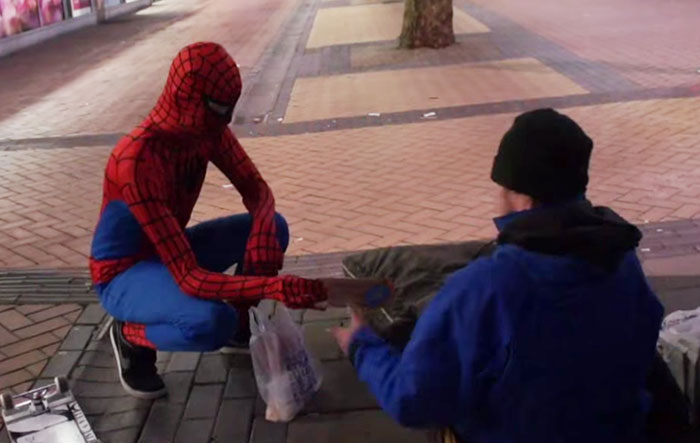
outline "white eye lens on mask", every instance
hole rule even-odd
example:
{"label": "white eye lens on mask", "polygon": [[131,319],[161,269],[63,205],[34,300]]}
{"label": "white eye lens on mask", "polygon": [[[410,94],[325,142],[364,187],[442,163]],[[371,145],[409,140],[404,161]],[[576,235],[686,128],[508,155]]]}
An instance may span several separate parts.
{"label": "white eye lens on mask", "polygon": [[233,106],[223,104],[215,101],[209,98],[205,98],[205,102],[208,108],[218,115],[224,117],[231,113],[233,109]]}

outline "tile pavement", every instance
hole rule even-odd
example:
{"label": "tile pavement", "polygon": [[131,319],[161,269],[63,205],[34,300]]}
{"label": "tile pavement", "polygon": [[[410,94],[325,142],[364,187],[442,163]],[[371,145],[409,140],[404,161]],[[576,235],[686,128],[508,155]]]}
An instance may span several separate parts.
{"label": "tile pavement", "polygon": [[[334,45],[390,40],[394,40],[400,35],[403,18],[403,3],[380,3],[350,6],[323,8],[318,10],[306,47],[311,49]],[[486,26],[457,8],[453,17],[454,33],[459,34],[484,33],[490,31]],[[344,26],[348,23],[353,23],[353,26]]]}
{"label": "tile pavement", "polygon": [[[175,32],[183,39],[212,36],[202,23],[214,20],[214,31],[240,18],[285,24],[277,35],[236,33],[230,41],[238,41],[249,78],[257,80],[242,104],[257,113],[272,109],[268,121],[239,127],[242,137],[257,129],[268,136],[245,138],[244,144],[275,190],[279,206],[291,222],[294,233],[290,254],[317,253],[398,244],[452,241],[491,235],[492,187],[485,175],[499,138],[516,112],[538,106],[561,106],[578,119],[597,141],[591,195],[596,202],[612,205],[635,222],[692,218],[700,214],[695,166],[698,134],[694,116],[700,111],[699,90],[688,87],[646,89],[593,57],[585,58],[558,39],[542,37],[530,27],[489,6],[460,1],[455,4],[491,29],[445,51],[417,51],[411,61],[392,55],[374,56],[378,48],[388,54],[398,54],[384,46],[339,45],[314,51],[304,51],[315,12],[331,5],[317,1],[287,2],[273,17],[247,3],[232,5],[216,2],[203,10],[192,11],[187,4],[174,0],[162,3],[140,18],[161,40]],[[102,169],[110,148],[102,143],[115,140],[119,128],[89,123],[104,132],[86,136],[48,118],[45,125],[63,136],[79,134],[62,141],[32,125],[22,126],[38,137],[37,146],[64,146],[56,149],[33,150],[32,140],[23,140],[20,150],[4,152],[0,178],[0,266],[16,268],[38,266],[43,268],[84,266],[100,201]],[[318,80],[324,69],[337,65],[343,75],[388,76],[424,69],[447,73],[457,66],[531,57],[592,93],[568,95],[540,79],[522,83],[509,101],[431,108],[428,88],[417,93],[429,103],[411,102],[415,110],[370,116],[317,120],[297,125],[276,121],[285,113],[294,82]],[[131,49],[110,48],[112,58],[96,67],[81,55],[68,50],[65,59],[86,72],[71,83],[60,77],[52,84],[24,83],[34,60],[58,63],[52,55],[60,45],[70,45],[73,40],[55,40],[47,49],[38,48],[0,62],[0,74],[23,79],[6,109],[15,114],[0,121],[2,133],[14,137],[7,123],[40,105],[47,109],[32,116],[44,116],[52,106],[73,106],[86,90],[96,91],[124,115],[133,116],[147,109],[146,103],[126,99],[140,90],[145,98],[167,62],[170,45],[153,51],[154,39],[145,39]],[[225,179],[212,170],[192,222],[243,210],[237,197],[223,187]],[[141,83],[102,85],[133,77],[124,72],[142,52],[149,52]],[[475,76],[475,102],[488,101],[488,94],[501,88],[489,75]],[[538,98],[523,100],[531,89],[544,88]],[[128,31],[133,24],[127,20],[112,25]],[[310,95],[296,103],[300,109],[309,105]],[[427,109],[436,112],[435,121],[423,117]],[[109,42],[98,40],[94,50],[105,47]],[[69,123],[69,113],[58,113]],[[294,134],[279,138],[287,129]],[[369,63],[372,72],[362,71]]]}
{"label": "tile pavement", "polygon": [[[646,225],[647,238],[639,253],[669,309],[697,306],[697,240],[694,219],[700,217],[696,115],[700,114],[699,83],[688,71],[697,29],[687,26],[697,14],[694,4],[677,2],[659,9],[653,0],[640,7],[627,0],[614,12],[600,0],[591,0],[583,14],[569,14],[570,1],[537,0],[542,16],[527,14],[512,0],[456,2],[457,6],[490,29],[489,33],[460,38],[460,45],[442,52],[416,51],[409,56],[386,47],[386,42],[340,45],[304,51],[315,9],[366,2],[336,1],[213,2],[200,9],[172,0],[118,24],[96,39],[79,33],[0,62],[0,77],[14,78],[15,89],[1,92],[0,133],[14,139],[0,166],[0,267],[83,268],[98,207],[102,165],[115,138],[140,118],[158,93],[154,83],[183,39],[216,37],[235,47],[247,81],[256,78],[258,86],[247,89],[238,129],[242,136],[266,134],[243,142],[270,181],[294,232],[291,254],[342,251],[396,244],[454,241],[494,235],[489,219],[493,209],[492,186],[484,176],[498,139],[516,112],[538,106],[561,106],[581,122],[597,141],[590,194],[594,201],[612,206],[636,223],[668,221],[667,225]],[[307,313],[300,317],[310,342],[330,372],[328,388],[297,423],[284,427],[261,420],[261,404],[253,391],[248,362],[212,355],[162,354],[159,361],[171,386],[186,386],[161,403],[148,404],[125,398],[115,379],[107,343],[91,340],[103,320],[78,273],[69,279],[19,270],[0,276],[0,298],[49,304],[39,311],[78,305],[77,310],[27,324],[32,313],[5,314],[9,329],[0,330],[0,340],[21,338],[0,349],[0,357],[10,371],[45,378],[72,371],[76,392],[89,407],[91,420],[108,441],[189,441],[251,437],[253,441],[300,441],[313,432],[322,441],[351,439],[350,426],[357,419],[393,433],[385,439],[401,438],[402,430],[389,426],[357,383],[322,329],[343,317],[341,312]],[[317,120],[298,125],[282,122],[296,78],[485,62],[532,57],[591,93],[543,98],[436,108],[418,102],[413,110],[368,117]],[[242,209],[219,173],[211,171],[193,222]],[[39,81],[34,65],[65,66],[45,81]],[[85,306],[84,320],[75,329],[64,323]],[[592,40],[583,22],[608,30]],[[651,16],[674,31],[673,36],[649,25]],[[215,408],[199,408],[202,396],[216,397]],[[137,79],[128,71],[137,61],[144,67]],[[347,400],[337,386],[358,387]],[[422,118],[425,110],[437,111],[436,122]],[[25,366],[16,368],[12,352],[19,352]],[[75,42],[93,41],[90,52]],[[312,273],[318,266],[307,264],[302,273]],[[620,10],[636,19],[620,20]],[[69,294],[59,306],[56,295]],[[16,309],[0,306],[0,315]]]}
{"label": "tile pavement", "polygon": [[[179,422],[173,422],[172,411],[190,398],[189,383],[205,385],[225,383],[224,399],[255,399],[257,393],[248,360],[241,368],[235,362],[229,369],[229,358],[219,358],[218,354],[201,357],[197,354],[160,354],[159,364],[173,393],[167,402],[156,402],[150,420],[145,422],[151,403],[135,401],[125,396],[117,382],[113,356],[107,340],[97,341],[100,332],[104,330],[106,318],[104,311],[95,301],[86,271],[82,268],[59,271],[24,270],[0,272],[0,390],[17,394],[32,387],[51,383],[51,377],[70,375],[75,390],[90,419],[109,442],[137,441],[136,436],[142,433],[139,441],[171,441],[168,426],[173,426],[173,436]],[[287,270],[311,276],[341,276],[340,259],[344,254],[328,254],[321,256],[288,257]],[[218,441],[227,441],[249,425],[222,419],[213,432]],[[195,411],[178,435],[179,441],[189,441],[188,432],[196,433],[201,423]],[[345,317],[345,312],[330,311],[326,313],[310,315],[310,321]],[[232,408],[237,409],[237,403],[224,400],[221,407],[227,409],[219,414],[228,418]],[[258,436],[275,427],[258,424]],[[0,443],[4,443],[6,438],[0,421]],[[192,403],[191,411],[201,409]],[[244,441],[237,437],[230,441]]]}
{"label": "tile pavement", "polygon": [[[329,443],[337,441],[361,441],[374,442],[391,441],[426,442],[425,432],[402,429],[381,412],[369,392],[357,379],[349,362],[339,356],[331,358],[325,349],[333,345],[331,335],[325,332],[325,341],[317,341],[310,345],[310,351],[325,356],[320,364],[324,379],[323,387],[297,419],[289,424],[278,424],[265,421],[265,405],[258,394],[252,370],[252,362],[248,356],[227,356],[217,353],[159,354],[158,363],[169,391],[167,398],[151,401],[137,400],[126,395],[119,384],[108,339],[97,341],[93,339],[74,345],[62,344],[67,350],[57,352],[34,385],[49,384],[51,376],[69,374],[72,388],[99,438],[105,443],[185,442],[189,443],[230,442],[260,442],[279,443],[290,442]],[[99,324],[76,326],[73,330],[95,331]],[[305,329],[315,324],[313,320],[304,324]]]}
{"label": "tile pavement", "polygon": [[458,10],[483,23],[489,28],[489,32],[485,33],[456,35],[456,44],[437,51],[426,48],[408,51],[396,49],[396,41],[357,43],[330,46],[315,50],[307,50],[302,55],[304,62],[298,74],[301,77],[365,71],[366,70],[393,70],[407,67],[447,65],[448,64],[528,57],[534,57],[574,80],[588,90],[595,92],[629,89],[640,86],[605,65],[597,62],[595,58],[587,59],[580,56],[505,17],[466,1],[455,0],[455,6]]}
{"label": "tile pavement", "polygon": [[[265,78],[270,66],[262,64],[250,70],[250,75],[269,92],[259,93],[273,100],[279,96],[278,109],[268,115],[252,103],[244,103],[252,114],[248,115],[245,109],[239,109],[237,121],[258,120],[273,124],[284,115],[291,85],[296,75],[307,76],[309,68],[313,72],[318,63],[324,64],[323,71],[333,73],[366,68],[368,63],[374,69],[392,70],[405,66],[409,67],[446,64],[468,61],[480,61],[521,57],[534,57],[573,80],[592,93],[587,102],[611,101],[615,98],[600,92],[636,91],[637,98],[643,98],[645,89],[639,87],[663,86],[682,84],[692,88],[698,81],[676,83],[662,82],[657,85],[640,85],[622,75],[623,70],[615,69],[614,65],[598,62],[596,57],[590,55],[582,56],[555,38],[545,38],[538,34],[539,29],[525,26],[511,19],[503,11],[497,12],[473,2],[458,0],[456,5],[470,16],[488,25],[492,32],[478,35],[444,51],[387,51],[386,41],[369,46],[369,51],[359,56],[361,61],[356,67],[348,58],[355,58],[354,49],[345,45],[336,45],[322,48],[322,55],[316,51],[302,51],[297,55],[304,60],[300,63],[295,63],[278,91],[279,81],[269,81]],[[617,50],[636,43],[643,28],[631,21],[621,21],[615,29],[625,29],[614,42]],[[279,45],[293,47],[292,41],[304,44],[309,36],[309,32],[295,32],[278,39],[278,44],[270,46],[266,52],[275,54],[273,61],[286,51]],[[332,5],[326,2],[314,2],[310,0],[300,7],[294,17],[309,13],[316,14],[316,6],[320,5],[319,14]],[[665,17],[677,21],[683,11],[692,16],[693,10],[684,11],[682,5],[676,3],[665,9]],[[303,131],[313,131],[337,127],[324,121],[322,124],[304,125]],[[59,146],[65,143],[53,137],[34,137],[38,146],[49,142]],[[409,116],[396,116],[395,121],[418,121],[423,113],[414,113]],[[275,129],[266,132],[271,134],[297,131],[301,129],[293,126],[287,129]],[[94,134],[93,142],[104,134],[111,142],[119,132]],[[135,106],[148,109],[150,102],[129,100]],[[542,104],[569,107],[566,101],[556,100]],[[170,19],[177,21],[183,19],[179,14],[185,14],[176,8]],[[580,97],[574,97],[572,104],[584,104]],[[376,124],[375,119],[365,119],[364,124]],[[542,6],[543,11],[555,13],[553,9]],[[668,53],[671,42],[664,42],[665,49]],[[465,114],[449,112],[453,117]],[[190,29],[194,24],[188,22],[185,28]],[[310,31],[312,21],[305,24]],[[240,128],[242,134],[249,132],[244,128]],[[375,52],[377,48],[381,51],[378,58]],[[387,124],[387,119],[382,119],[381,124]],[[598,11],[597,18],[605,15]],[[287,33],[290,29],[284,28],[282,32]],[[685,96],[693,93],[685,90]],[[166,14],[159,13],[166,16],[172,12],[168,10]],[[383,3],[373,6],[388,6]],[[353,125],[363,123],[361,119]],[[132,125],[126,125],[124,131]],[[691,36],[687,41],[694,41]],[[340,51],[340,59],[336,50]],[[26,59],[22,65],[28,64]]]}
{"label": "tile pavement", "polygon": [[[118,381],[114,361],[108,339],[97,340],[98,332],[104,328],[106,316],[98,304],[79,305],[75,304],[31,305],[0,305],[0,321],[14,333],[29,328],[31,322],[45,322],[53,318],[60,318],[73,327],[60,327],[60,334],[53,333],[48,341],[25,342],[18,347],[15,341],[0,347],[0,354],[6,357],[0,364],[0,370],[12,370],[12,356],[19,353],[27,365],[39,358],[39,364],[25,367],[29,374],[14,390],[50,383],[53,376],[69,375],[72,388],[99,437],[106,443],[177,442],[241,442],[294,443],[381,442],[386,441],[427,442],[427,433],[400,428],[378,409],[376,402],[356,376],[353,368],[338,349],[327,329],[347,321],[347,310],[331,309],[325,312],[310,311],[293,313],[302,328],[308,348],[319,362],[324,378],[323,388],[291,424],[275,424],[264,420],[264,404],[258,394],[249,356],[228,356],[217,353],[159,353],[157,364],[169,389],[168,397],[153,402],[134,399],[124,393]],[[642,225],[646,237],[638,252],[653,285],[668,311],[700,306],[700,277],[696,271],[700,260],[700,221],[683,220],[672,222]],[[311,256],[291,257],[284,271],[313,277],[342,275],[340,263],[346,252]],[[678,272],[678,263],[690,264],[685,272]],[[263,309],[270,313],[276,306],[266,302]],[[679,248],[680,243],[694,247],[692,251]],[[37,334],[32,337],[43,337],[47,334]]]}
{"label": "tile pavement", "polygon": [[[242,142],[274,189],[280,211],[290,220],[293,237],[289,254],[318,253],[401,244],[455,241],[492,235],[493,194],[495,190],[487,175],[499,139],[512,120],[513,113],[388,126],[371,127],[275,137],[248,138]],[[700,98],[685,98],[635,101],[569,108],[566,112],[578,120],[596,141],[591,172],[590,196],[595,202],[611,206],[636,223],[643,223],[700,217],[697,142],[700,136],[695,116],[700,112]],[[85,266],[99,206],[102,169],[110,147],[78,147],[69,149],[32,150],[5,152],[0,167],[0,266],[18,268],[36,266],[44,268]],[[194,213],[193,222],[244,210],[234,191],[224,188],[226,179],[212,168]]]}
{"label": "tile pavement", "polygon": [[698,83],[698,64],[696,56],[699,48],[700,30],[696,25],[700,12],[700,3],[692,1],[682,1],[661,4],[655,1],[617,0],[612,8],[607,0],[588,0],[584,3],[576,0],[536,0],[525,3],[512,0],[472,0],[468,3],[479,5],[491,13],[503,16],[586,59],[595,60],[611,68],[638,84],[650,87]]}
{"label": "tile pavement", "polygon": [[[55,371],[55,359],[64,352],[66,345],[77,345],[76,337],[83,334],[83,326],[73,326],[84,318],[83,306],[73,303],[58,303],[54,302],[49,304],[28,304],[24,305],[0,304],[0,391],[15,394],[27,391],[36,379],[42,375]],[[4,442],[6,438],[1,419],[0,422],[0,442]],[[8,279],[7,275],[1,275],[0,279]]]}
{"label": "tile pavement", "polygon": [[[501,15],[495,14],[486,9],[465,1],[456,1],[458,16],[469,17],[487,24],[491,32],[468,35],[458,35],[458,42],[453,47],[437,51],[405,51],[396,48],[395,42],[365,42],[365,36],[356,36],[354,42],[349,37],[345,43],[309,49],[296,55],[302,62],[293,65],[287,80],[280,88],[277,105],[266,121],[274,125],[285,113],[289,92],[296,76],[350,73],[368,70],[395,71],[406,67],[447,65],[463,62],[505,60],[514,58],[533,57],[576,82],[593,93],[640,89],[638,85],[605,64],[597,62],[595,58],[584,58]],[[328,4],[322,4],[309,36],[303,33],[299,36],[301,44],[313,38],[320,25],[328,21],[324,19],[326,13],[332,12],[348,22],[353,22],[353,28],[369,26],[379,17],[385,17],[386,11],[378,11],[373,15],[352,14],[358,8],[322,8]],[[332,44],[332,38],[341,38],[347,28],[340,26],[327,27],[323,32]],[[401,8],[396,3],[359,8],[364,11],[380,8]],[[422,109],[435,107],[427,95],[424,99]],[[437,73],[431,83],[450,83]],[[356,53],[365,54],[364,63],[355,64]],[[317,130],[319,125],[310,126],[308,130]],[[419,83],[408,88],[421,87]],[[505,83],[498,82],[496,89]],[[387,98],[384,102],[392,101]]]}
{"label": "tile pavement", "polygon": [[195,41],[217,41],[232,52],[243,73],[245,87],[256,76],[255,66],[266,48],[277,36],[277,31],[304,0],[211,0],[204,4],[180,0],[164,0],[134,15],[120,18],[103,26],[91,27],[63,36],[0,60],[0,84],[13,86],[0,89],[0,134],[2,139],[19,139],[82,134],[124,133],[140,122],[153,105],[164,85],[169,65],[180,48]]}
{"label": "tile pavement", "polygon": [[284,119],[288,123],[349,117],[361,115],[393,113],[427,108],[440,110],[444,108],[480,104],[586,94],[586,90],[562,75],[532,58],[504,60],[396,70],[375,71],[320,77],[300,78],[295,81]]}
{"label": "tile pavement", "polygon": [[[494,186],[489,182],[487,174],[500,137],[512,120],[513,113],[388,127],[364,128],[280,137],[265,137],[246,140],[246,146],[268,176],[277,195],[281,211],[287,215],[295,237],[291,249],[303,253],[315,253],[398,244],[452,241],[493,235],[492,223]],[[610,205],[636,223],[698,217],[696,173],[698,129],[693,116],[700,111],[700,99],[689,99],[653,100],[571,108],[567,110],[596,140],[589,193],[595,203]],[[435,134],[441,134],[437,144]]]}
{"label": "tile pavement", "polygon": [[[258,394],[249,356],[228,356],[218,353],[159,353],[157,364],[168,387],[169,397],[152,402],[134,399],[126,395],[119,384],[111,349],[107,339],[97,340],[98,333],[104,326],[106,318],[103,310],[96,303],[83,306],[72,304],[52,306],[25,305],[21,308],[38,321],[56,314],[70,315],[75,323],[63,340],[56,338],[52,356],[21,388],[51,383],[52,376],[68,375],[74,392],[99,437],[104,443],[187,442],[308,442],[365,441],[369,442],[394,441],[418,442],[425,441],[425,433],[402,429],[381,412],[369,392],[357,379],[351,366],[338,351],[332,337],[323,328],[346,320],[346,311],[337,309],[320,312],[295,314],[307,337],[310,350],[319,360],[324,379],[324,386],[298,418],[290,424],[275,424],[264,420],[264,404]],[[341,253],[315,257],[291,257],[285,272],[305,273],[312,276],[337,276],[341,274],[340,265]],[[26,328],[27,321],[13,317],[12,324]],[[14,311],[9,305],[1,308],[0,315]],[[15,352],[12,348],[3,346],[1,352]],[[275,309],[274,304],[268,303],[264,309]]]}
{"label": "tile pavement", "polygon": [[50,359],[60,348],[61,343],[69,333],[73,324],[82,313],[82,306],[73,303],[59,304],[50,304],[12,305],[0,305],[0,390],[9,390],[15,393],[24,391],[32,382],[46,367]]}

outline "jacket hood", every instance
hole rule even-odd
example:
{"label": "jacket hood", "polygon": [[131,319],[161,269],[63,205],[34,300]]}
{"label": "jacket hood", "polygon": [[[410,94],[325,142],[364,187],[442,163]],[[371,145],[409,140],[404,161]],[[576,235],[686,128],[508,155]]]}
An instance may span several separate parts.
{"label": "jacket hood", "polygon": [[532,252],[553,256],[572,256],[583,260],[589,264],[608,272],[614,271],[627,253],[637,247],[642,236],[638,228],[629,223],[609,208],[592,206],[586,199],[554,207],[537,209],[515,214],[496,220],[501,231],[498,237],[498,244],[511,244]]}
{"label": "jacket hood", "polygon": [[241,95],[242,85],[240,73],[236,63],[223,47],[215,43],[203,42],[189,45],[181,50],[172,63],[166,84],[160,98],[147,119],[160,129],[168,132],[201,135],[222,132],[231,120],[233,109]]}

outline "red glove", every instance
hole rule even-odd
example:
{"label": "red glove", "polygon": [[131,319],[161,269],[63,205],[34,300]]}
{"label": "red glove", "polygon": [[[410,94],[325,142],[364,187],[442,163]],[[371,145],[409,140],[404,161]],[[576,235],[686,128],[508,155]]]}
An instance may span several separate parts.
{"label": "red glove", "polygon": [[276,276],[283,265],[284,258],[284,254],[275,235],[265,234],[259,234],[255,235],[251,234],[248,242],[244,259],[244,275],[271,276]]}
{"label": "red glove", "polygon": [[274,280],[274,288],[267,292],[266,298],[278,300],[283,303],[288,307],[294,309],[311,308],[318,303],[327,300],[327,290],[321,281],[317,280],[311,280],[291,275],[283,275]]}

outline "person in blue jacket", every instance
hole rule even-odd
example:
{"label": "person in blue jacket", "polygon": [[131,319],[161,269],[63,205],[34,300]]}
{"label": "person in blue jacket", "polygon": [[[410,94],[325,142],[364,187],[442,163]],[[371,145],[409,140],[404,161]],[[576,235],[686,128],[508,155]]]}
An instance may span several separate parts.
{"label": "person in blue jacket", "polygon": [[502,139],[490,176],[500,187],[501,217],[494,219],[499,231],[496,250],[490,257],[479,259],[452,275],[422,314],[403,352],[389,345],[365,325],[356,312],[349,327],[333,331],[340,346],[349,355],[362,380],[367,383],[383,409],[404,426],[423,428],[450,428],[459,441],[473,443],[489,442],[636,443],[643,441],[644,422],[652,400],[645,390],[645,380],[654,356],[663,309],[646,280],[634,249],[642,238],[639,230],[608,208],[594,206],[585,198],[592,141],[573,120],[549,108],[521,114]]}

